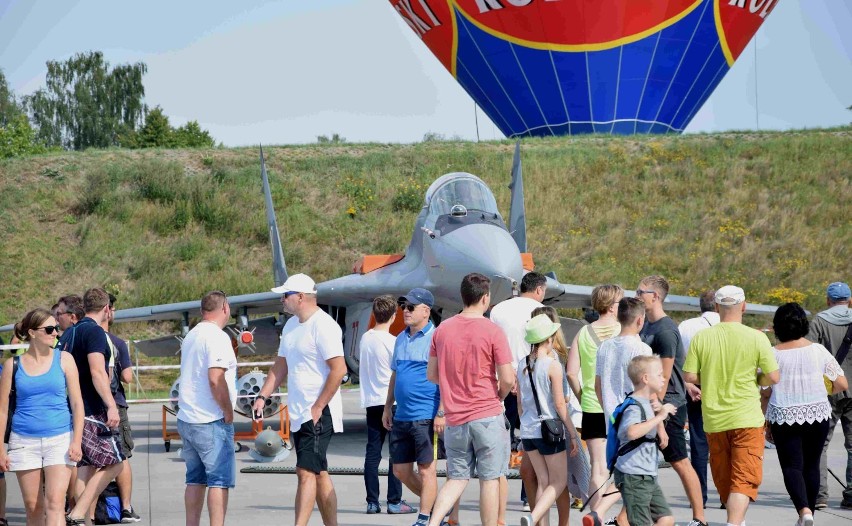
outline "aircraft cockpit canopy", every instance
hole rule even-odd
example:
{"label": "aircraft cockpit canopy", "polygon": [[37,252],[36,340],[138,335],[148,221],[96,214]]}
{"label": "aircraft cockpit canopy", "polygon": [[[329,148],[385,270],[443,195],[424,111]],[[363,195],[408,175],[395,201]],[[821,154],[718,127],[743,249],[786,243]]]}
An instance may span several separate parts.
{"label": "aircraft cockpit canopy", "polygon": [[430,214],[438,216],[449,215],[456,217],[463,217],[474,211],[481,212],[491,215],[495,214],[499,215],[495,198],[489,188],[476,176],[466,173],[453,173],[442,176],[432,184],[426,194],[426,199]]}
{"label": "aircraft cockpit canopy", "polygon": [[505,228],[503,220],[498,211],[496,201],[491,191],[485,183],[477,177],[468,173],[458,172],[444,175],[435,181],[426,192],[426,204],[430,216],[434,218],[434,229],[445,234],[469,224],[485,223]]}

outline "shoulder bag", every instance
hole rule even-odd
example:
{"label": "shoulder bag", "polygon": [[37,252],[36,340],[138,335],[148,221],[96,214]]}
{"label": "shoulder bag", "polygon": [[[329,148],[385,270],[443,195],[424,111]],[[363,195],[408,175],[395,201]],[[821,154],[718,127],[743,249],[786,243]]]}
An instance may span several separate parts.
{"label": "shoulder bag", "polygon": [[536,386],[532,372],[531,362],[529,356],[526,357],[527,368],[537,412],[541,423],[541,433],[543,442],[554,445],[564,442],[565,438],[565,430],[564,425],[560,418],[542,419],[540,403],[538,399]]}

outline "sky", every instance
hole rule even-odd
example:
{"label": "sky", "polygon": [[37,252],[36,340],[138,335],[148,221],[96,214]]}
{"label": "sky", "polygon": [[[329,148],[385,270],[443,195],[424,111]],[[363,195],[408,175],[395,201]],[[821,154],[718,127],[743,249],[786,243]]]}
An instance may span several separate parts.
{"label": "sky", "polygon": [[[47,60],[63,60],[79,52],[100,49],[111,64],[144,61],[149,68],[144,80],[148,107],[161,106],[175,127],[193,119],[226,146],[315,142],[317,136],[338,133],[351,142],[417,142],[427,133],[475,140],[478,131],[482,140],[504,137],[385,0],[241,0],[175,1],[149,0],[143,4],[102,0],[0,0],[0,65],[12,89],[21,96],[44,86]],[[689,126],[686,133],[752,129],[788,129],[837,126],[852,123],[852,29],[852,3],[847,0],[781,0],[754,39]]]}

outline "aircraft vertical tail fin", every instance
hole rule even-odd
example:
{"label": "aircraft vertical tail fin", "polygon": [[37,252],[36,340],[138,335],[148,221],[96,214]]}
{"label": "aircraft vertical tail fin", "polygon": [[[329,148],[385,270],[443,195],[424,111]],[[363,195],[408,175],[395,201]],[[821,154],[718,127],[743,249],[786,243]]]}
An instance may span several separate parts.
{"label": "aircraft vertical tail fin", "polygon": [[512,178],[509,188],[511,191],[510,212],[508,228],[521,253],[527,252],[526,229],[526,222],[521,161],[520,156],[520,140],[517,140],[515,149],[512,168]]}
{"label": "aircraft vertical tail fin", "polygon": [[260,151],[261,172],[263,189],[264,194],[268,227],[272,252],[272,262],[273,268],[274,286],[277,287],[281,285],[287,280],[288,276],[274,208],[261,144]]}

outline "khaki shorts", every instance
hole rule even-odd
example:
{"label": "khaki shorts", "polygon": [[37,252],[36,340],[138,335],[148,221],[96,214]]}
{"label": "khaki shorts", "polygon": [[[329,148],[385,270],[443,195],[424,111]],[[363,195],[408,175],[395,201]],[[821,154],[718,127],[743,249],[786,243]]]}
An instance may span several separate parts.
{"label": "khaki shorts", "polygon": [[616,469],[614,475],[614,482],[621,493],[630,526],[650,526],[656,523],[660,518],[673,515],[671,511],[655,476],[624,474]]}
{"label": "khaki shorts", "polygon": [[736,429],[715,433],[706,433],[709,448],[710,464],[713,480],[723,503],[727,502],[730,493],[738,493],[746,495],[753,501],[757,500],[759,486],[762,482],[764,445],[764,427]]}

